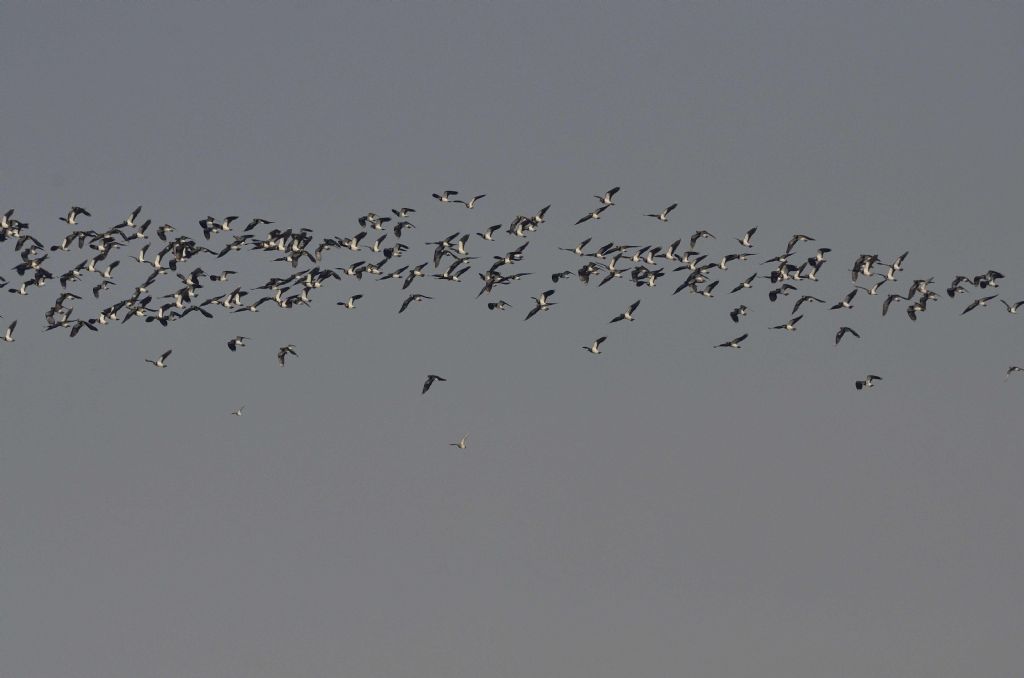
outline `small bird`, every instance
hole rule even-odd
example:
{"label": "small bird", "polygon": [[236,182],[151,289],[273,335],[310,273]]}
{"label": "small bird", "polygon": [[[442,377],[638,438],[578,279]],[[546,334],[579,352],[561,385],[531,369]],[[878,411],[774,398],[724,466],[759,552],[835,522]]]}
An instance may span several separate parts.
{"label": "small bird", "polygon": [[752,248],[753,246],[751,242],[751,239],[756,232],[758,227],[753,227],[746,232],[742,238],[738,238],[737,241],[743,246],[748,248]]}
{"label": "small bird", "polygon": [[793,318],[785,323],[784,324],[772,327],[772,329],[780,329],[788,331],[796,331],[796,326],[798,322],[802,319],[803,315],[801,315]]}
{"label": "small bird", "polygon": [[618,315],[609,322],[613,323],[626,320],[631,322],[635,320],[632,316],[642,301],[638,300],[630,305],[626,311]]}
{"label": "small bird", "polygon": [[753,282],[756,278],[758,274],[754,273],[734,288],[732,289],[730,293],[735,293],[741,290],[745,289],[749,289],[753,287]]}
{"label": "small bird", "polygon": [[414,302],[421,302],[424,300],[428,300],[433,299],[432,297],[416,293],[414,293],[407,298],[400,307],[399,314],[405,311],[410,304]]}
{"label": "small bird", "polygon": [[7,343],[11,343],[15,341],[13,337],[13,333],[18,321],[14,320],[7,328],[5,332],[3,337],[3,341]]}
{"label": "small bird", "polygon": [[355,302],[363,297],[362,293],[350,296],[347,300],[337,302],[337,304],[347,309],[352,309],[356,308]]}
{"label": "small bird", "polygon": [[980,298],[973,301],[965,308],[961,315],[965,314],[976,308],[980,306],[983,307],[987,306],[989,301],[994,299],[999,295],[989,296]]}
{"label": "small bird", "polygon": [[851,328],[846,326],[842,326],[838,331],[835,337],[835,345],[838,345],[844,336],[848,333],[860,339],[860,335],[856,331]]}
{"label": "small bird", "polygon": [[447,379],[434,374],[430,374],[427,378],[423,385],[422,389],[421,394],[425,394],[431,387],[436,381],[447,381]]}
{"label": "small bird", "polygon": [[734,323],[738,323],[741,316],[744,317],[748,314],[749,310],[745,305],[741,305],[731,311],[729,315]]}
{"label": "small bird", "polygon": [[1020,307],[1024,305],[1024,301],[1019,301],[1013,304],[1010,304],[1004,300],[1000,299],[1000,302],[1005,306],[1008,313],[1013,314],[1017,314]]}
{"label": "small bird", "polygon": [[227,346],[233,353],[237,348],[246,346],[245,341],[250,338],[242,336],[237,336],[227,341]]}
{"label": "small bird", "polygon": [[816,240],[812,237],[800,234],[794,234],[788,243],[786,251],[787,254],[791,252],[796,244],[800,242],[811,241]]}
{"label": "small bird", "polygon": [[864,380],[859,380],[855,382],[855,386],[857,390],[861,390],[865,388],[872,388],[874,384],[872,383],[875,381],[880,381],[883,379],[879,376],[875,375],[868,375]]}
{"label": "small bird", "polygon": [[449,443],[450,446],[454,446],[460,449],[466,449],[467,445],[468,434],[466,434],[456,443]]}
{"label": "small bird", "polygon": [[589,220],[594,219],[600,219],[603,212],[611,205],[608,204],[603,205],[603,206],[592,211],[583,217],[576,221],[574,225],[579,225]]}
{"label": "small bird", "polygon": [[602,336],[594,341],[590,346],[583,346],[582,348],[593,354],[601,354],[600,346],[607,338],[606,336]]}
{"label": "small bird", "polygon": [[670,213],[677,207],[677,203],[674,203],[658,213],[647,214],[646,216],[650,217],[655,218],[662,222],[667,222],[669,213]]}
{"label": "small bird", "polygon": [[715,347],[729,347],[738,349],[741,348],[740,343],[745,340],[748,336],[748,334],[744,334],[727,342],[723,342]]}
{"label": "small bird", "polygon": [[488,309],[493,310],[506,310],[512,306],[502,299],[497,302],[489,302],[487,305]]}
{"label": "small bird", "polygon": [[547,290],[538,297],[531,297],[536,303],[533,309],[532,308],[524,319],[524,320],[528,320],[541,310],[546,311],[557,302],[548,302],[548,298],[554,294],[556,290]]}
{"label": "small bird", "polygon": [[620,187],[614,187],[603,194],[599,196],[597,195],[593,196],[600,201],[602,205],[609,206],[614,204],[613,199],[615,195],[620,189]]}
{"label": "small bird", "polygon": [[853,308],[852,301],[856,295],[859,290],[856,288],[847,294],[845,298],[836,304],[831,307],[832,310],[843,308],[849,309]]}
{"label": "small bird", "polygon": [[443,203],[453,202],[450,198],[455,195],[458,195],[458,191],[446,190],[440,194],[432,194],[432,197]]}
{"label": "small bird", "polygon": [[1024,367],[1016,366],[1010,366],[1007,370],[1005,377],[1004,376],[1004,381],[1009,378],[1011,374],[1018,372],[1024,372]]}
{"label": "small bird", "polygon": [[244,405],[231,412],[231,415],[241,417],[245,406]]}
{"label": "small bird", "polygon": [[78,216],[84,216],[91,217],[92,215],[84,208],[77,206],[72,206],[66,217],[61,217],[60,220],[72,225],[76,225]]}
{"label": "small bird", "polygon": [[280,366],[284,366],[285,364],[286,356],[289,354],[296,356],[298,355],[295,349],[295,345],[288,345],[280,348],[277,354],[277,358]]}
{"label": "small bird", "polygon": [[159,368],[164,368],[167,366],[166,361],[169,356],[172,352],[172,350],[167,350],[156,360],[145,359],[145,362],[152,364]]}
{"label": "small bird", "polygon": [[469,201],[455,200],[454,202],[462,204],[469,209],[473,209],[475,207],[475,203],[482,198],[486,197],[486,194],[482,194],[474,197]]}

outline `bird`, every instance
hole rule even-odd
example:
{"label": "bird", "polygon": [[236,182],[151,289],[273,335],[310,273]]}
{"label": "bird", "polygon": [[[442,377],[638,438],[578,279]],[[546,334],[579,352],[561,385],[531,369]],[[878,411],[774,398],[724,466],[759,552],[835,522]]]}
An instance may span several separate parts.
{"label": "bird", "polygon": [[241,417],[245,406],[244,405],[231,412],[231,415]]}
{"label": "bird", "polygon": [[806,235],[800,234],[794,234],[790,240],[787,245],[786,252],[787,254],[791,252],[797,243],[801,242],[810,241],[814,241],[814,238]]}
{"label": "bird", "polygon": [[443,203],[451,202],[451,196],[458,195],[458,191],[446,190],[441,193],[440,195],[435,193],[431,196]]}
{"label": "bird", "polygon": [[753,227],[746,231],[746,232],[742,238],[738,238],[737,241],[743,246],[748,248],[752,248],[753,246],[751,242],[751,239],[756,232],[758,227]]}
{"label": "bird", "polygon": [[874,384],[872,383],[875,381],[880,381],[883,379],[879,376],[875,375],[869,375],[863,380],[859,380],[855,382],[855,386],[857,390],[861,390],[865,388],[872,388]]}
{"label": "bird", "polygon": [[426,380],[423,385],[422,389],[421,394],[425,394],[431,387],[436,381],[447,381],[447,379],[433,374],[429,374]]}
{"label": "bird", "polygon": [[961,315],[965,314],[976,308],[980,306],[983,307],[987,306],[989,301],[995,299],[998,295],[989,296],[980,298],[973,301],[962,311]]}
{"label": "bird", "polygon": [[574,225],[579,225],[589,220],[594,219],[600,219],[602,213],[611,205],[607,204],[592,211],[583,217],[576,221]]}
{"label": "bird", "polygon": [[400,308],[399,313],[400,315],[410,304],[410,303],[433,299],[432,297],[416,293],[406,298],[402,304]]}
{"label": "bird", "polygon": [[641,301],[637,300],[628,307],[626,311],[614,317],[609,323],[613,323],[625,320],[632,322],[634,319],[632,315],[640,305]]}
{"label": "bird", "polygon": [[810,295],[805,295],[800,297],[794,305],[793,309],[790,314],[796,314],[801,305],[805,303],[810,302],[825,303],[824,300],[818,298]]}
{"label": "bird", "polygon": [[740,318],[740,317],[744,317],[748,314],[749,310],[745,305],[741,305],[733,309],[730,313],[730,317],[734,323],[738,323]]}
{"label": "bird", "polygon": [[76,225],[78,216],[84,216],[91,217],[92,215],[84,208],[77,206],[72,206],[66,217],[61,217],[60,220],[72,225]]}
{"label": "bird", "polygon": [[450,446],[454,446],[460,449],[466,449],[467,445],[468,434],[464,434],[458,442],[454,443],[449,443]]}
{"label": "bird", "polygon": [[784,324],[772,327],[771,329],[780,329],[788,331],[796,331],[796,326],[798,322],[802,319],[803,315],[800,315],[793,318],[785,323]]}
{"label": "bird", "polygon": [[853,308],[852,300],[856,295],[859,289],[855,288],[855,289],[848,293],[845,298],[836,304],[831,307],[832,310],[843,308],[849,309]]}
{"label": "bird", "polygon": [[486,194],[482,194],[474,197],[469,201],[455,200],[454,202],[460,203],[469,209],[473,209],[475,207],[475,203],[482,198],[486,197]]}
{"label": "bird", "polygon": [[757,273],[754,273],[738,285],[732,289],[730,293],[734,293],[739,291],[743,289],[749,289],[753,287],[753,281],[757,278]]}
{"label": "bird", "polygon": [[705,238],[709,238],[716,239],[714,235],[708,231],[703,229],[700,229],[693,234],[690,238],[689,243],[690,249],[692,250],[699,239]]}
{"label": "bird", "polygon": [[18,321],[14,320],[7,328],[3,336],[3,341],[6,343],[11,343],[15,341],[13,337],[13,333]]}
{"label": "bird", "polygon": [[745,334],[723,343],[717,345],[716,347],[729,347],[738,349],[741,348],[740,343],[744,341],[749,335],[745,333]]}
{"label": "bird", "polygon": [[658,213],[647,214],[644,216],[655,218],[662,222],[667,222],[669,213],[673,211],[677,207],[677,203],[674,203]]}
{"label": "bird", "polygon": [[167,366],[166,361],[169,356],[173,351],[169,349],[162,354],[157,360],[146,359],[145,362],[152,364],[159,368],[164,368]]}
{"label": "bird", "polygon": [[289,354],[296,356],[298,355],[295,349],[295,345],[290,344],[279,348],[277,355],[277,359],[280,366],[284,366],[285,364],[286,356]]}
{"label": "bird", "polygon": [[606,336],[602,336],[595,340],[591,345],[587,346],[583,346],[582,348],[593,354],[601,354],[600,346],[607,338]]}
{"label": "bird", "polygon": [[506,310],[512,306],[502,299],[497,302],[489,302],[487,305],[488,309],[493,310]]}
{"label": "bird", "polygon": [[1005,375],[1004,380],[1008,379],[1013,373],[1024,372],[1024,367],[1017,366],[1011,365],[1007,370]]}
{"label": "bird", "polygon": [[1011,314],[1017,314],[1020,307],[1024,305],[1024,301],[1019,301],[1013,304],[1008,303],[1004,300],[1000,299],[1000,302],[1005,306],[1007,311]]}
{"label": "bird", "polygon": [[844,336],[848,333],[860,339],[860,335],[856,331],[851,328],[846,326],[839,327],[840,328],[835,336],[835,345],[838,345]]}
{"label": "bird", "polygon": [[595,195],[594,197],[598,199],[604,206],[609,206],[614,204],[613,199],[615,195],[620,189],[620,187],[615,187],[605,192],[603,195]]}
{"label": "bird", "polygon": [[556,290],[548,290],[537,297],[531,297],[536,302],[534,308],[531,309],[524,319],[524,320],[528,320],[532,317],[539,311],[546,311],[557,302],[548,302],[548,298],[554,294]]}
{"label": "bird", "polygon": [[241,336],[237,336],[227,341],[227,346],[233,353],[237,348],[246,346],[245,341],[250,338]]}
{"label": "bird", "polygon": [[363,297],[362,293],[350,296],[347,300],[337,302],[337,305],[341,306],[347,309],[352,309],[356,308],[355,302]]}

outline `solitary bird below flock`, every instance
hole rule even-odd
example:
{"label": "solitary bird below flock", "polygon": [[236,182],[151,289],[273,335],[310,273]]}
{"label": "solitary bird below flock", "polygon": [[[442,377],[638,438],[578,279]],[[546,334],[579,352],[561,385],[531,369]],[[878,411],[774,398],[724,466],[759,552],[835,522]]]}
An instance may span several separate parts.
{"label": "solitary bird below flock", "polygon": [[879,376],[875,375],[869,375],[863,380],[859,380],[855,382],[855,386],[857,390],[861,390],[865,388],[872,388],[874,384],[872,383],[875,381],[880,381],[883,379]]}
{"label": "solitary bird below flock", "polygon": [[594,341],[591,345],[587,346],[583,346],[582,348],[593,354],[601,354],[600,346],[607,338],[606,336],[602,336]]}
{"label": "solitary bird below flock", "polygon": [[295,345],[288,345],[280,348],[277,354],[277,359],[281,367],[285,365],[286,356],[290,354],[290,355],[297,356],[297,352],[295,350]]}
{"label": "solitary bird below flock", "polygon": [[167,350],[156,360],[146,359],[145,362],[152,364],[159,368],[164,368],[167,366],[166,361],[169,356],[172,352],[172,350]]}

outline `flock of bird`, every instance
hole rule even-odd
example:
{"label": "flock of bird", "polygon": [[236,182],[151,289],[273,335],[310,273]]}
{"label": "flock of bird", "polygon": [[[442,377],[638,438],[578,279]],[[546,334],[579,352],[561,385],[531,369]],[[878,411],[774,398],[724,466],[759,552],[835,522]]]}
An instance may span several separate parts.
{"label": "flock of bird", "polygon": [[[14,295],[27,296],[33,288],[60,287],[55,300],[44,311],[42,331],[65,330],[70,337],[137,319],[166,326],[194,314],[213,319],[213,306],[232,313],[259,312],[264,305],[285,309],[311,305],[313,294],[335,279],[399,281],[405,297],[397,307],[397,314],[435,297],[408,289],[428,279],[460,283],[474,270],[488,310],[505,311],[514,307],[495,293],[535,274],[518,270],[533,236],[548,220],[550,206],[474,232],[456,233],[425,243],[431,253],[423,263],[398,265],[415,250],[409,236],[417,210],[407,207],[390,209],[391,216],[370,212],[357,219],[358,229],[350,236],[316,237],[310,228],[282,228],[262,217],[239,223],[237,216],[203,218],[191,231],[142,219],[142,206],[133,209],[122,222],[102,227],[86,223],[93,215],[86,209],[75,205],[60,219],[70,230],[49,244],[34,237],[32,228],[8,209],[0,219],[0,247],[12,247],[20,261],[13,269],[19,278],[11,281],[0,275],[0,285]],[[769,257],[753,252],[759,229],[754,226],[731,240],[738,244],[723,252],[711,252],[719,237],[704,228],[666,245],[609,243],[592,247],[590,237],[561,250],[578,262],[569,268],[548,273],[552,286],[532,297],[524,321],[552,309],[558,283],[575,278],[582,285],[630,284],[641,289],[655,287],[662,278],[674,277],[672,296],[684,292],[714,300],[721,273],[758,258],[726,294],[748,297],[751,289],[766,287],[769,304],[795,296],[789,319],[769,328],[794,333],[810,307],[820,304],[836,312],[851,309],[864,298],[880,297],[880,313],[887,316],[893,304],[903,303],[908,320],[915,321],[944,295],[933,290],[934,277],[900,282],[909,252],[885,260],[878,254],[860,254],[843,273],[851,277],[852,288],[833,304],[806,292],[820,277],[832,251],[807,234],[792,234],[783,251]],[[1009,314],[1018,315],[1024,301],[1009,302],[990,292],[1005,279],[999,271],[989,270],[972,275],[956,275],[943,292],[949,299],[972,295],[961,315],[989,306],[997,299]],[[286,271],[249,290],[224,284],[239,272],[225,268],[214,274],[204,269],[226,261],[243,263],[254,255],[281,264]],[[620,188],[594,195],[598,203],[565,229],[575,230],[613,209]],[[486,193],[462,201],[457,191],[445,190],[431,197],[447,208],[476,209]],[[90,294],[102,305],[93,315],[77,316],[75,304]],[[610,319],[609,323],[633,322],[641,304],[640,298]],[[739,302],[727,314],[733,324],[747,323],[751,308]],[[840,324],[833,343],[862,337],[853,327]],[[642,215],[666,224],[677,204]],[[745,332],[714,347],[740,349],[751,333]],[[871,373],[853,383],[857,390],[871,388],[883,378]],[[355,310],[364,294],[354,294],[336,302],[343,310]],[[299,355],[295,344],[277,349],[277,364]],[[144,361],[157,368],[167,368],[172,349]],[[605,335],[581,346],[588,353],[601,356]],[[249,337],[235,336],[225,342],[231,353],[245,347]],[[422,395],[447,378],[431,373],[422,385]],[[11,321],[0,339],[13,344],[18,320]],[[334,262],[327,252],[337,249],[354,261]],[[75,265],[54,267],[60,257],[71,257]],[[1006,371],[1005,379],[1024,369],[1012,364]],[[129,265],[140,274],[128,285]],[[465,450],[468,434],[452,445]],[[474,256],[479,247],[498,250]],[[516,242],[514,247],[500,248],[502,240]],[[229,414],[242,417],[244,405]]]}

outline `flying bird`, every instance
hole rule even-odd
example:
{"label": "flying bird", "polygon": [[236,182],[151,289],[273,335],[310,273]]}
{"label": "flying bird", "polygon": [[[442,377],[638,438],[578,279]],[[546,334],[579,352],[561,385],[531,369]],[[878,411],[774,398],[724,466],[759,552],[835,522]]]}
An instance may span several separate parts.
{"label": "flying bird", "polygon": [[748,336],[746,333],[729,341],[720,344],[715,347],[729,347],[738,349],[741,348],[740,343],[744,341]]}
{"label": "flying bird", "polygon": [[999,295],[989,296],[980,298],[973,301],[962,311],[961,315],[965,314],[978,307],[984,307],[988,305],[988,302],[996,298]]}
{"label": "flying bird", "polygon": [[449,443],[450,446],[454,446],[460,449],[466,449],[467,446],[468,434],[465,434],[458,442],[454,443]]}
{"label": "flying bird", "polygon": [[835,336],[835,345],[838,345],[844,336],[848,333],[860,339],[860,335],[856,331],[851,328],[846,326],[839,327],[840,328]]}
{"label": "flying bird", "polygon": [[355,302],[363,297],[362,293],[350,296],[347,300],[337,302],[337,304],[347,309],[352,309],[356,308]]}
{"label": "flying bird", "polygon": [[674,203],[658,213],[647,214],[644,216],[655,218],[662,222],[667,222],[669,213],[670,213],[677,207],[677,203]]}
{"label": "flying bird", "polygon": [[296,356],[298,355],[295,349],[295,345],[290,344],[279,348],[277,355],[277,359],[280,366],[284,366],[285,364],[286,356],[290,354],[291,355]]}
{"label": "flying bird", "polygon": [[747,231],[742,238],[738,238],[737,241],[743,246],[749,248],[753,247],[751,240],[757,230],[757,227],[753,227]]}
{"label": "flying bird", "polygon": [[602,336],[594,341],[591,345],[587,346],[583,346],[582,348],[593,354],[601,354],[600,346],[607,338],[606,336]]}
{"label": "flying bird", "polygon": [[632,315],[640,305],[641,301],[637,300],[627,308],[625,312],[614,317],[609,323],[613,323],[625,320],[632,322],[634,319]]}
{"label": "flying bird", "polygon": [[614,204],[613,199],[615,195],[620,189],[620,187],[614,187],[606,192],[602,195],[595,195],[594,197],[598,199],[604,206],[609,206]]}
{"label": "flying bird", "polygon": [[606,204],[601,207],[594,210],[589,213],[583,217],[576,221],[574,225],[579,225],[589,220],[594,219],[600,219],[602,214],[610,205]]}
{"label": "flying bird", "polygon": [[861,390],[865,388],[871,388],[874,386],[873,382],[882,380],[881,376],[873,375],[869,375],[863,380],[859,380],[855,382],[855,386],[857,390]]}
{"label": "flying bird", "polygon": [[164,368],[167,366],[166,361],[169,356],[172,352],[172,350],[167,350],[156,360],[146,359],[145,362],[152,364],[159,368]]}
{"label": "flying bird", "polygon": [[548,302],[548,298],[554,294],[556,290],[547,290],[538,297],[530,297],[535,300],[535,305],[523,320],[528,320],[541,310],[546,311],[557,302]]}
{"label": "flying bird", "polygon": [[447,379],[434,374],[430,374],[427,378],[423,385],[422,389],[421,394],[425,394],[431,387],[436,381],[447,381]]}
{"label": "flying bird", "polygon": [[469,209],[473,209],[475,207],[475,203],[482,198],[486,197],[486,194],[482,194],[474,197],[469,201],[455,200],[454,202],[462,204]]}
{"label": "flying bird", "polygon": [[802,319],[803,315],[800,315],[793,318],[785,323],[784,324],[772,327],[771,329],[779,329],[789,331],[796,331],[796,326],[798,322]]}
{"label": "flying bird", "polygon": [[446,190],[441,193],[440,195],[435,193],[431,196],[443,203],[453,202],[450,198],[455,195],[458,195],[458,191]]}
{"label": "flying bird", "polygon": [[406,298],[400,307],[399,314],[405,311],[410,304],[414,302],[421,302],[424,300],[429,300],[434,298],[432,297],[416,293]]}

